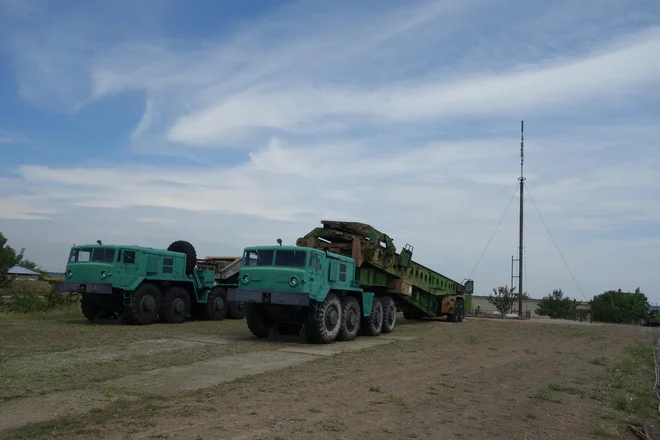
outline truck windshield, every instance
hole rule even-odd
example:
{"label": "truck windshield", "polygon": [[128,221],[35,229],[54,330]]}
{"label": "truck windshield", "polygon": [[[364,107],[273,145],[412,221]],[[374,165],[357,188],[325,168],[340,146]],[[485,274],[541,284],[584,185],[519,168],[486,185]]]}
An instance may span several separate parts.
{"label": "truck windshield", "polygon": [[253,249],[244,251],[243,264],[246,266],[268,266],[272,265],[273,261],[274,250],[262,250]]}
{"label": "truck windshield", "polygon": [[307,252],[303,250],[277,250],[275,258],[275,266],[298,267],[305,267],[306,263]]}
{"label": "truck windshield", "polygon": [[76,248],[72,249],[69,261],[73,263],[80,262],[98,262],[111,263],[114,261],[115,253],[115,248],[96,247],[94,248]]}

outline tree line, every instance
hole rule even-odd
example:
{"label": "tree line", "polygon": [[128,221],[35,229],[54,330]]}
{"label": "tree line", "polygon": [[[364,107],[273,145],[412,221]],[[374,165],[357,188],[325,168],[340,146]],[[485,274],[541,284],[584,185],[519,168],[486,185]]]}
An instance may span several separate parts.
{"label": "tree line", "polygon": [[40,275],[44,275],[45,271],[34,262],[24,258],[24,248],[18,251],[7,244],[8,240],[1,231],[0,233],[0,287],[5,287],[10,284],[11,280],[8,273],[11,268],[15,266],[20,266],[39,273]]}
{"label": "tree line", "polygon": [[[633,324],[648,318],[651,314],[651,306],[645,294],[641,292],[640,288],[636,288],[633,292],[627,292],[620,289],[606,291],[593,297],[588,303],[591,309],[587,312],[576,308],[580,303],[576,300],[565,296],[561,289],[554,289],[551,294],[544,296],[537,304],[536,315],[547,316],[551,318],[577,320],[585,319],[589,312],[591,321]],[[489,295],[488,300],[499,312],[503,316],[511,310],[513,305],[517,303],[519,294],[515,293],[515,287],[509,287],[505,285],[493,289],[493,294]]]}

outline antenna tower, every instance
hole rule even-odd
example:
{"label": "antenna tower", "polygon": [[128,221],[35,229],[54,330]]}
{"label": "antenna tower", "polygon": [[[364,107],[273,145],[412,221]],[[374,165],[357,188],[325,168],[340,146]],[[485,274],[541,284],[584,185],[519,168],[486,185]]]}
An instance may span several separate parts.
{"label": "antenna tower", "polygon": [[524,217],[523,212],[523,206],[524,184],[525,179],[523,171],[524,149],[524,121],[521,121],[521,140],[520,159],[521,157],[520,169],[521,173],[519,178],[520,186],[519,190],[520,196],[519,221],[519,244],[518,267],[518,275],[519,289],[518,296],[519,294],[518,308],[519,318],[523,320],[523,313],[522,309],[523,305],[523,233],[523,221]]}

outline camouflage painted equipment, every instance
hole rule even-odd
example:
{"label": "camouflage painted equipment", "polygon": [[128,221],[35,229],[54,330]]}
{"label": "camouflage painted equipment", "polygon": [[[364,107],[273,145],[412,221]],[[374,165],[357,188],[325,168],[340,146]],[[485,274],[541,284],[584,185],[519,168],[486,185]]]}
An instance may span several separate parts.
{"label": "camouflage painted equipment", "polygon": [[185,321],[189,314],[198,319],[220,320],[226,317],[241,319],[245,315],[244,303],[229,303],[226,298],[227,290],[236,287],[238,276],[237,270],[233,276],[224,276],[221,283],[216,282],[218,275],[214,268],[198,263],[194,247],[186,241],[174,241],[167,250],[125,245],[104,245],[100,241],[94,244],[71,247],[64,280],[56,283],[56,291],[81,295],[81,308],[85,317],[92,322],[101,319],[123,319],[132,324],[150,324],[159,318],[166,322],[177,323]]}
{"label": "camouflage painted equipment", "polygon": [[358,280],[362,287],[373,291],[377,294],[396,294],[396,305],[404,312],[404,316],[411,318],[446,316],[452,321],[461,321],[464,316],[465,308],[471,309],[472,305],[473,281],[459,282],[432,270],[412,260],[413,247],[407,243],[398,254],[392,239],[387,235],[364,223],[323,220],[323,227],[316,228],[296,241],[297,245],[331,251],[343,255],[351,256],[359,267]]}
{"label": "camouflage painted equipment", "polygon": [[205,259],[199,260],[197,264],[198,268],[213,270],[216,274],[216,281],[221,282],[233,278],[237,275],[240,270],[242,259],[241,257],[231,257],[207,256]]}

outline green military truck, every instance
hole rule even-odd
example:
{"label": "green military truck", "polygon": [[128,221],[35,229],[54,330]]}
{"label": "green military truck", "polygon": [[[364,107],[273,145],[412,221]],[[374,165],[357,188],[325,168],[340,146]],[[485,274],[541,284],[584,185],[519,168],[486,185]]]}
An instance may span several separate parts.
{"label": "green military truck", "polygon": [[473,280],[460,283],[412,261],[412,246],[406,245],[398,255],[391,239],[371,226],[353,222],[322,221],[323,226],[298,239],[295,246],[276,246],[256,246],[245,248],[239,278],[239,287],[228,296],[230,300],[247,302],[247,324],[255,336],[265,338],[273,331],[282,334],[298,334],[304,327],[307,338],[314,343],[327,343],[336,340],[352,340],[360,333],[369,337],[391,332],[395,329],[397,312],[402,311],[406,319],[420,319],[446,316],[448,321],[459,322],[464,320],[466,307],[471,307]]}
{"label": "green military truck", "polygon": [[199,320],[221,320],[226,317],[241,319],[245,314],[243,308],[228,302],[227,291],[237,287],[238,270],[218,282],[218,273],[212,267],[212,261],[204,260],[198,261],[195,249],[188,241],[175,241],[165,250],[137,246],[115,245],[104,245],[99,240],[96,244],[71,247],[64,280],[56,283],[56,291],[80,295],[82,313],[91,322],[108,319],[118,319],[131,324],[144,325],[159,321],[170,323],[180,323],[185,321],[189,315]]}

